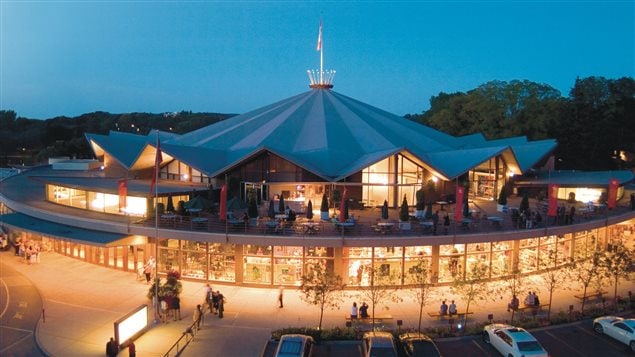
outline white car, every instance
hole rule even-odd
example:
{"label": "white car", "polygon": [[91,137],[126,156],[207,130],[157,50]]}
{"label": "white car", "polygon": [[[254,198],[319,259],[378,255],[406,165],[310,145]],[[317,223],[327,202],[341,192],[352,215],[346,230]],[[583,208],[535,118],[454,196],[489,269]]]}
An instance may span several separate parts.
{"label": "white car", "polygon": [[594,319],[593,327],[596,332],[601,334],[605,334],[629,346],[631,350],[635,352],[635,319],[631,318],[629,319],[625,319],[621,317],[611,316],[605,316]]}
{"label": "white car", "polygon": [[490,344],[505,357],[525,357],[529,356],[536,357],[548,357],[548,354],[532,334],[521,328],[505,324],[491,324],[484,327],[482,335],[484,342]]}

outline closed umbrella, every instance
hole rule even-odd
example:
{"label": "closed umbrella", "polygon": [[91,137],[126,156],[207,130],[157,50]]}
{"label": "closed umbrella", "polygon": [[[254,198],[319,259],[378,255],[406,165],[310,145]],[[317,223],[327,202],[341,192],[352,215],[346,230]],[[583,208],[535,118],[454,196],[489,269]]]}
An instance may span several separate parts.
{"label": "closed umbrella", "polygon": [[382,219],[388,219],[388,204],[386,200],[385,200],[382,206],[381,211],[381,215]]}
{"label": "closed umbrella", "polygon": [[278,211],[282,214],[285,212],[285,207],[284,196],[282,195],[280,195]]}
{"label": "closed umbrella", "polygon": [[274,219],[275,217],[274,202],[275,201],[271,200],[269,202],[268,212],[268,216],[270,219]]}
{"label": "closed umbrella", "polygon": [[306,216],[309,220],[313,218],[313,211],[312,202],[310,199],[307,206],[307,209]]}
{"label": "closed umbrella", "polygon": [[168,195],[166,209],[167,212],[174,212],[175,210],[175,209],[173,201],[172,195]]}

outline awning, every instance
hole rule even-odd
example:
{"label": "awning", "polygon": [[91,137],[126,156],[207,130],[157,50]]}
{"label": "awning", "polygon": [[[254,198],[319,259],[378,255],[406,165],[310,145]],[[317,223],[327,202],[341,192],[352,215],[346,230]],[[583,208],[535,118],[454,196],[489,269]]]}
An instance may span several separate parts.
{"label": "awning", "polygon": [[23,230],[59,239],[70,240],[76,243],[107,247],[147,243],[147,236],[129,235],[92,230],[69,226],[40,219],[19,213],[9,213],[11,214],[0,215],[0,226],[15,229]]}

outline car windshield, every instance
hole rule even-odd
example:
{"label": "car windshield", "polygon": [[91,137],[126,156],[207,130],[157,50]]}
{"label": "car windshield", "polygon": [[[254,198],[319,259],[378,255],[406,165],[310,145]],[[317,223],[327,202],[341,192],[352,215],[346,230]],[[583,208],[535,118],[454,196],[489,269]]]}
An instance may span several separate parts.
{"label": "car windshield", "polygon": [[422,356],[420,357],[427,356],[432,357],[439,356],[438,350],[435,347],[432,342],[419,340],[412,343],[412,356],[415,357]]}
{"label": "car windshield", "polygon": [[300,355],[300,352],[302,347],[302,343],[299,341],[293,341],[285,340],[280,347],[278,354],[278,356],[296,356]]}
{"label": "car windshield", "polygon": [[541,345],[536,341],[527,341],[525,342],[519,342],[517,343],[519,351],[524,351],[522,352],[531,351],[541,351],[543,350]]}
{"label": "car windshield", "polygon": [[395,353],[394,349],[388,348],[372,348],[370,351],[370,357],[396,357],[396,353]]}

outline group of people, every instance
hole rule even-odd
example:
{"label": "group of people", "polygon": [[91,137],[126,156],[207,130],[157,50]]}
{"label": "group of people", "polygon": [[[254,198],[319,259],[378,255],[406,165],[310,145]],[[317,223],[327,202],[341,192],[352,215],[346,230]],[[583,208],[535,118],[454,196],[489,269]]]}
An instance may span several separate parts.
{"label": "group of people", "polygon": [[368,318],[369,318],[368,311],[368,305],[364,302],[358,307],[356,302],[353,302],[353,304],[351,310],[351,319],[357,319],[358,317],[363,319]]}
{"label": "group of people", "polygon": [[180,306],[180,299],[178,295],[167,294],[159,299],[160,313],[160,317],[162,322],[167,322],[171,317],[174,321],[181,320]]}
{"label": "group of people", "polygon": [[41,246],[38,242],[31,240],[22,240],[21,238],[17,238],[14,244],[15,255],[24,258],[27,264],[36,264],[40,262],[40,258]]}
{"label": "group of people", "polygon": [[209,312],[221,318],[225,317],[224,316],[224,305],[226,302],[225,298],[219,290],[214,291],[209,284],[206,284],[206,288],[205,299],[207,306],[208,304]]}
{"label": "group of people", "polygon": [[449,315],[449,316],[456,315],[457,313],[457,308],[454,300],[451,300],[450,306],[449,304],[448,306],[445,300],[443,300],[441,305],[440,306],[439,314],[442,316]]}
{"label": "group of people", "polygon": [[[540,307],[540,300],[536,292],[529,291],[523,302],[525,307],[533,307],[537,308]],[[517,311],[520,306],[520,302],[517,296],[514,293],[511,300],[508,304],[507,309],[508,312],[512,310]]]}

